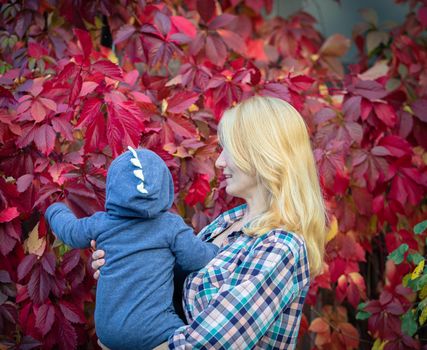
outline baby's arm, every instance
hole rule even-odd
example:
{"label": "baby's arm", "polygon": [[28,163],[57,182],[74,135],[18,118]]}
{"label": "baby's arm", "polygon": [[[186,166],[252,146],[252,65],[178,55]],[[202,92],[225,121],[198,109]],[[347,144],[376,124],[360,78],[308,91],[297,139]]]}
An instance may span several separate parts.
{"label": "baby's arm", "polygon": [[79,219],[73,213],[64,203],[56,203],[51,205],[50,205],[46,211],[45,216],[52,230],[58,238],[66,244],[74,248],[86,248],[90,246],[90,241],[96,237],[91,237],[91,227],[93,227],[95,221],[93,216]]}
{"label": "baby's arm", "polygon": [[186,225],[180,217],[177,217],[176,223],[173,228],[174,234],[172,237],[171,248],[172,252],[176,255],[177,263],[184,271],[193,271],[201,269],[203,267],[211,260],[215,257],[219,249],[215,244],[204,242],[195,236],[193,229]]}

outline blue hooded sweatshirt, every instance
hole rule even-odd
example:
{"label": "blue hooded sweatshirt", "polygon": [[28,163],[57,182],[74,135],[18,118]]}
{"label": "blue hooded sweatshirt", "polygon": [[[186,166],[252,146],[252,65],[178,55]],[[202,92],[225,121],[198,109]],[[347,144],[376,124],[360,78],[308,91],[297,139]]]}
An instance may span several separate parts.
{"label": "blue hooded sweatshirt", "polygon": [[45,216],[55,234],[66,244],[74,248],[85,248],[90,246],[90,240],[95,239],[98,247],[106,252],[106,265],[101,269],[96,294],[95,324],[97,335],[102,343],[112,349],[151,349],[165,341],[178,328],[185,325],[174,311],[172,299],[173,293],[173,271],[176,263],[182,270],[193,271],[202,268],[217,254],[218,247],[212,244],[203,242],[194,235],[193,230],[186,225],[181,217],[168,211],[173,203],[174,193],[172,177],[166,165],[161,158],[151,151],[143,149],[134,150],[130,148],[111,163],[107,176],[105,212],[98,212],[87,218],[77,219],[67,206],[61,203],[52,204],[47,210]]}

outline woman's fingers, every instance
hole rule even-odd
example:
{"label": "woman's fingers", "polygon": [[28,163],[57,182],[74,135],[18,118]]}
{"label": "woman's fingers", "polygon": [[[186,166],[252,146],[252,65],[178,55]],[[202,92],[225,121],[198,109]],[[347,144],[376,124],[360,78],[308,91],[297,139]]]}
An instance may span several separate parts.
{"label": "woman's fingers", "polygon": [[95,250],[96,250],[96,241],[95,240],[91,240],[90,244],[92,249]]}
{"label": "woman's fingers", "polygon": [[99,338],[97,342],[98,344],[101,348],[101,349],[106,350],[110,350],[110,349],[100,342]]}
{"label": "woman's fingers", "polygon": [[102,266],[105,264],[105,259],[95,259],[97,260],[93,260],[91,264],[93,270],[97,270]]}

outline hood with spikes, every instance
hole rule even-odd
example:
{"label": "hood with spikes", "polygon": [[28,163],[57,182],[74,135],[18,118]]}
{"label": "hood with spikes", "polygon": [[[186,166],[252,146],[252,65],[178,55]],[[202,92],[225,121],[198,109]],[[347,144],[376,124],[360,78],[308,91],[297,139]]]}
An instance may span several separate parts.
{"label": "hood with spikes", "polygon": [[107,212],[112,215],[126,217],[152,218],[157,216],[161,213],[170,209],[174,199],[174,189],[172,177],[170,172],[163,160],[155,153],[146,149],[134,149],[129,146],[129,150],[117,157],[110,165],[107,176],[106,195],[106,200],[105,207]]}

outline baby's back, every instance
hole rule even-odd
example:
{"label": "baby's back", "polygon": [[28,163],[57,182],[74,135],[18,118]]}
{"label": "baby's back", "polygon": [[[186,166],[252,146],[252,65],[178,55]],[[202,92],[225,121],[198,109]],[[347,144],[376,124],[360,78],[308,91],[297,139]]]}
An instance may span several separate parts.
{"label": "baby's back", "polygon": [[167,340],[168,336],[177,328],[184,324],[175,313],[172,302],[173,288],[173,271],[176,258],[170,248],[174,228],[181,224],[182,219],[166,211],[156,218],[146,220],[135,218],[117,218],[106,213],[98,229],[97,247],[106,251],[106,265],[102,268],[97,288],[95,319],[97,334],[102,343],[112,349],[150,349]]}

